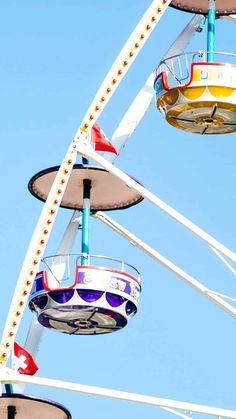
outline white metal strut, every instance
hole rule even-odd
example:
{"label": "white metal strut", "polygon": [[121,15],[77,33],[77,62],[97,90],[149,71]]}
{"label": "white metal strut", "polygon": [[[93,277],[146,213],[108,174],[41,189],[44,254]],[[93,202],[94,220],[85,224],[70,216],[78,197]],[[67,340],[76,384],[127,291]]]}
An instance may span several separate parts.
{"label": "white metal strut", "polygon": [[116,167],[106,160],[101,156],[86,142],[77,142],[77,151],[82,155],[94,161],[105,169],[107,170],[124,182],[128,187],[138,192],[142,196],[148,200],[156,206],[162,210],[201,239],[236,264],[236,253],[231,250],[217,240],[213,237],[180,213],[174,209],[155,195],[154,194],[124,173],[124,172]]}
{"label": "white metal strut", "polygon": [[236,318],[236,308],[224,300],[228,300],[236,302],[236,299],[229,297],[208,288],[203,284],[199,281],[187,273],[185,271],[163,256],[147,244],[122,226],[110,217],[103,213],[104,212],[99,211],[92,216],[97,219],[98,219],[111,228],[117,233],[126,239],[133,245],[140,249],[159,263],[175,274],[185,282],[206,298],[218,306],[226,312],[235,318]]}
{"label": "white metal strut", "polygon": [[236,419],[236,411],[227,409],[179,401],[140,394],[92,386],[63,381],[52,379],[22,375],[8,368],[2,368],[0,372],[0,382],[3,384],[14,384],[22,382],[28,384],[43,386],[58,389],[78,392],[84,394],[120,400],[149,405],[157,407],[166,408],[170,410],[173,409],[183,411],[186,413],[195,413],[225,418]]}

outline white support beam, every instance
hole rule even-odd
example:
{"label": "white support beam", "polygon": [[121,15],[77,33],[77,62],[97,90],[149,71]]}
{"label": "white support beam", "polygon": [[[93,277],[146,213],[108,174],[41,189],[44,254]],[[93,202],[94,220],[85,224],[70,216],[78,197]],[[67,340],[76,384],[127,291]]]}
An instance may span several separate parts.
{"label": "white support beam", "polygon": [[65,231],[61,241],[57,249],[56,254],[57,255],[62,254],[66,254],[70,253],[74,243],[78,229],[81,225],[82,219],[82,215],[81,211],[74,211]]}
{"label": "white support beam", "polygon": [[218,306],[226,312],[235,318],[236,318],[236,308],[224,300],[230,298],[228,297],[213,291],[209,289],[203,284],[194,278],[162,255],[148,245],[136,236],[130,232],[111,218],[102,212],[100,211],[93,215],[93,216],[101,221],[123,237],[130,241],[130,243],[134,245],[139,248],[155,260],[162,265],[182,279],[186,283],[189,285],[206,298]]}
{"label": "white support beam", "polygon": [[114,175],[124,182],[128,187],[138,192],[138,193],[156,206],[193,233],[198,237],[221,253],[235,263],[236,263],[236,253],[232,251],[217,240],[212,236],[199,227],[191,221],[155,195],[141,185],[122,171],[116,167],[106,160],[95,151],[89,143],[80,141],[82,142],[77,142],[77,152],[89,159],[93,160]]}
{"label": "white support beam", "polygon": [[28,384],[43,386],[56,389],[78,392],[79,393],[102,397],[105,397],[113,399],[126,401],[171,409],[177,409],[188,412],[192,412],[202,414],[213,416],[236,419],[236,411],[227,409],[179,401],[140,394],[114,390],[110,389],[80,384],[52,379],[22,375],[10,369],[2,369],[0,372],[0,382],[3,384],[15,384],[21,382]]}

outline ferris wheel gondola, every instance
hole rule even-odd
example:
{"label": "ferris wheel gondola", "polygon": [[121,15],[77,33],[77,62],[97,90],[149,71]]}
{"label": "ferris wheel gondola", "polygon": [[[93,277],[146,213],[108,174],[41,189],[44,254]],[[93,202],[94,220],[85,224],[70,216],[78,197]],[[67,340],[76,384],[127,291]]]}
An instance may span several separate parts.
{"label": "ferris wheel gondola", "polygon": [[192,133],[209,134],[224,134],[236,131],[236,54],[215,52],[215,18],[230,15],[236,12],[236,0],[217,1],[213,0],[191,0],[187,2],[184,0],[172,1],[171,6],[184,11],[198,13],[208,16],[207,45],[207,50],[181,54],[181,55],[170,56],[161,62],[157,69],[157,73],[154,86],[156,93],[156,103],[157,107],[172,126]]}
{"label": "ferris wheel gondola", "polygon": [[175,127],[192,133],[209,134],[224,134],[236,131],[236,54],[221,53],[214,52],[214,56],[217,57],[216,62],[207,62],[208,52],[198,51],[199,52],[188,53],[168,58],[161,63],[157,70],[157,75],[155,83],[156,99],[157,107],[165,117],[168,123]]}
{"label": "ferris wheel gondola", "polygon": [[[126,263],[110,257],[96,257],[90,254],[88,242],[90,211],[95,212],[102,209],[106,211],[126,209],[142,201],[142,196],[130,188],[110,173],[101,168],[87,164],[75,164],[65,192],[61,202],[61,207],[83,211],[82,226],[82,254],[77,256],[75,262],[72,255],[59,255],[51,257],[49,263],[47,258],[42,259],[47,268],[37,274],[31,293],[29,306],[32,311],[36,312],[39,323],[45,327],[69,334],[94,334],[108,333],[119,330],[126,326],[130,318],[136,313],[139,297],[141,291],[140,276],[137,270]],[[46,201],[49,192],[59,167],[54,167],[42,171],[33,176],[29,183],[29,190],[38,199]],[[62,279],[61,271],[73,272],[75,268],[74,280],[68,285],[71,275],[66,275],[66,280]],[[103,265],[90,263],[95,260]],[[132,270],[132,274],[126,271],[128,267]],[[114,264],[119,266],[113,267]]]}
{"label": "ferris wheel gondola", "polygon": [[[87,265],[81,265],[82,255],[64,255],[54,256],[48,258],[44,258],[43,262],[47,269],[38,273],[31,293],[29,305],[31,310],[37,313],[38,320],[44,327],[70,334],[95,334],[108,333],[119,330],[126,326],[129,320],[136,312],[141,289],[140,278],[139,272],[133,267],[121,261],[101,256],[89,255],[89,260]],[[67,259],[67,267],[70,272],[69,264],[74,265],[73,260],[76,256],[75,271],[75,279],[71,285],[67,285],[69,280],[68,275],[63,281],[58,281],[53,269],[60,261]],[[97,261],[96,266],[93,260]]]}

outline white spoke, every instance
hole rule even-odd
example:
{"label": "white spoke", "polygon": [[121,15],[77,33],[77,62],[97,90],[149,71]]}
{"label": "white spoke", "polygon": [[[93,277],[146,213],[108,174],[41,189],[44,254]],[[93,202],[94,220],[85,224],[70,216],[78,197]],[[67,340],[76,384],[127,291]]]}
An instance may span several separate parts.
{"label": "white spoke", "polygon": [[155,195],[148,190],[142,186],[119,169],[107,161],[97,153],[94,150],[89,144],[84,144],[77,142],[77,149],[79,153],[95,161],[107,170],[123,181],[127,186],[136,191],[141,195],[166,213],[171,217],[184,226],[201,239],[209,245],[213,247],[230,259],[234,262],[236,262],[236,253],[232,251],[225,246],[213,237],[180,213],[174,209]]}
{"label": "white spoke", "polygon": [[205,297],[217,305],[236,319],[236,308],[231,305],[224,300],[230,298],[209,289],[203,284],[187,273],[172,262],[163,256],[140,239],[105,214],[101,212],[97,212],[94,216],[110,227],[115,231],[125,238],[130,241],[131,244],[135,245],[158,262],[174,273],[182,279],[189,285]]}
{"label": "white spoke", "polygon": [[138,403],[171,409],[179,409],[185,411],[214,416],[221,416],[227,418],[236,419],[236,411],[227,409],[179,401],[140,394],[92,386],[45,378],[23,375],[8,369],[2,369],[0,373],[0,380],[1,384],[12,383],[12,384],[21,382],[28,384],[43,386],[58,389],[77,392],[96,396],[128,401]]}

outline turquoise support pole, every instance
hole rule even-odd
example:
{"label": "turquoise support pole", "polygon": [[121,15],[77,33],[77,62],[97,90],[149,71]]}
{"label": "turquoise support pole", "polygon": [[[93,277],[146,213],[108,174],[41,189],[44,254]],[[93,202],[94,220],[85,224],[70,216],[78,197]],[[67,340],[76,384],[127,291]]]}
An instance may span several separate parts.
{"label": "turquoise support pole", "polygon": [[7,394],[13,394],[13,385],[11,384],[5,384],[5,389]]}
{"label": "turquoise support pole", "polygon": [[208,51],[207,57],[207,61],[210,62],[214,62],[214,58],[215,38],[215,23],[216,15],[215,0],[209,0],[208,15],[208,28],[207,47],[207,53]]}
{"label": "turquoise support pole", "polygon": [[84,179],[83,184],[83,201],[82,222],[82,246],[81,250],[84,255],[81,260],[81,264],[83,265],[87,265],[88,263],[89,247],[89,232],[90,210],[90,200],[91,180],[89,179]]}

